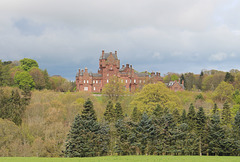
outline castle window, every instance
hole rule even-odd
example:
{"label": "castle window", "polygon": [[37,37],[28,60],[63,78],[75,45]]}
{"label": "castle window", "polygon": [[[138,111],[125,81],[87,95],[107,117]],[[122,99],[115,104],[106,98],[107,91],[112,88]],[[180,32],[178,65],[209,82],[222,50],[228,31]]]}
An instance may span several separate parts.
{"label": "castle window", "polygon": [[145,83],[145,80],[143,80],[143,83]]}
{"label": "castle window", "polygon": [[127,79],[126,82],[127,84]]}
{"label": "castle window", "polygon": [[101,80],[99,80],[99,83],[101,83]]}
{"label": "castle window", "polygon": [[136,79],[134,79],[134,83],[136,83]]}
{"label": "castle window", "polygon": [[107,84],[109,82],[108,78],[107,80]]}
{"label": "castle window", "polygon": [[141,82],[143,80],[140,80],[140,84]]}
{"label": "castle window", "polygon": [[121,83],[123,83],[123,79],[122,78]]}
{"label": "castle window", "polygon": [[87,83],[90,83],[88,81],[87,79]]}
{"label": "castle window", "polygon": [[95,80],[93,80],[93,85],[95,82]]}
{"label": "castle window", "polygon": [[96,90],[95,86],[94,88],[94,92]]}
{"label": "castle window", "polygon": [[98,80],[96,80],[96,83],[98,83]]}
{"label": "castle window", "polygon": [[84,82],[85,84],[85,79]]}
{"label": "castle window", "polygon": [[84,91],[88,91],[88,87],[84,87]]}
{"label": "castle window", "polygon": [[109,74],[106,75],[109,76]]}

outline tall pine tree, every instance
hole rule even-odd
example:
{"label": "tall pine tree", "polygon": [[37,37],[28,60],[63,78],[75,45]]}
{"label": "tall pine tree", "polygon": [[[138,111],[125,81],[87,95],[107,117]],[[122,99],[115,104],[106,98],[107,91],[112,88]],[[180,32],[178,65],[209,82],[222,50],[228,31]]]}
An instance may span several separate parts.
{"label": "tall pine tree", "polygon": [[124,118],[122,107],[120,103],[118,101],[115,106],[115,117],[116,121]]}
{"label": "tall pine tree", "polygon": [[112,101],[110,100],[109,100],[107,105],[106,108],[104,115],[105,120],[109,122],[113,122],[115,118],[115,112]]}
{"label": "tall pine tree", "polygon": [[223,124],[225,124],[226,125],[231,123],[231,113],[229,104],[226,102],[225,102],[223,106],[222,116],[222,120]]}
{"label": "tall pine tree", "polygon": [[205,130],[206,118],[203,108],[204,107],[200,107],[199,110],[196,115],[196,131],[198,135],[199,139],[199,155],[202,156],[202,148],[203,138]]}

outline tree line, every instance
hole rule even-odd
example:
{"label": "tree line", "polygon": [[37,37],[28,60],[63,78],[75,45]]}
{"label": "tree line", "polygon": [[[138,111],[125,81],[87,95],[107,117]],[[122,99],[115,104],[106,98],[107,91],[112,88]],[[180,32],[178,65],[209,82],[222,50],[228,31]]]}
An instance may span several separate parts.
{"label": "tree line", "polygon": [[110,100],[108,103],[104,115],[104,121],[100,122],[97,119],[91,100],[87,100],[84,105],[84,108],[81,115],[77,115],[74,120],[67,138],[66,145],[64,153],[66,157],[87,157],[109,155],[223,155],[240,156],[240,111],[237,112],[233,120],[231,118],[230,106],[227,102],[224,104],[222,114],[215,104],[210,115],[206,115],[203,107],[200,107],[196,110],[192,103],[190,105],[188,111],[184,110],[180,114],[177,108],[171,112],[167,107],[164,108],[159,105],[157,105],[152,113],[142,112],[144,113],[139,112],[137,107],[134,108],[131,117],[125,117],[122,112],[120,103],[118,103],[114,106]]}
{"label": "tree line", "polygon": [[35,60],[27,58],[25,58],[18,61],[8,61],[2,62],[0,59],[0,86],[5,86],[18,87],[23,90],[25,91],[29,91],[33,89],[41,90],[46,89],[65,92],[68,91],[74,91],[75,86],[75,82],[71,82],[60,76],[54,76],[50,77],[46,69],[42,70],[40,69],[38,64]]}

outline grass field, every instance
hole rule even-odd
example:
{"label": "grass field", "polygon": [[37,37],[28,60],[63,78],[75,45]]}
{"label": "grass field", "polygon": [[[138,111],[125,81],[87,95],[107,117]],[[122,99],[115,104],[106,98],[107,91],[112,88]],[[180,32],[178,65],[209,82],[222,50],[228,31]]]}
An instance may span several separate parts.
{"label": "grass field", "polygon": [[132,162],[136,161],[141,162],[155,162],[159,161],[168,162],[240,162],[240,157],[236,157],[230,156],[231,157],[223,156],[201,156],[203,157],[195,156],[106,156],[104,157],[83,158],[47,158],[27,157],[0,157],[0,162]]}

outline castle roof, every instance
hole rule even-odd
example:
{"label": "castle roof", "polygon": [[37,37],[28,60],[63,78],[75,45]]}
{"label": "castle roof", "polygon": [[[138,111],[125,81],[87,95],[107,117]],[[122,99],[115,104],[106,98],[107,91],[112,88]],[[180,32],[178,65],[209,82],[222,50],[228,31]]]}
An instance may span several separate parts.
{"label": "castle roof", "polygon": [[[107,59],[110,55],[110,53],[104,53],[102,57],[102,54],[99,59]],[[114,59],[118,60],[117,55],[118,54],[113,53],[112,54],[114,58]]]}
{"label": "castle roof", "polygon": [[135,72],[135,74],[139,77],[147,77],[149,75],[146,73],[139,73]]}

